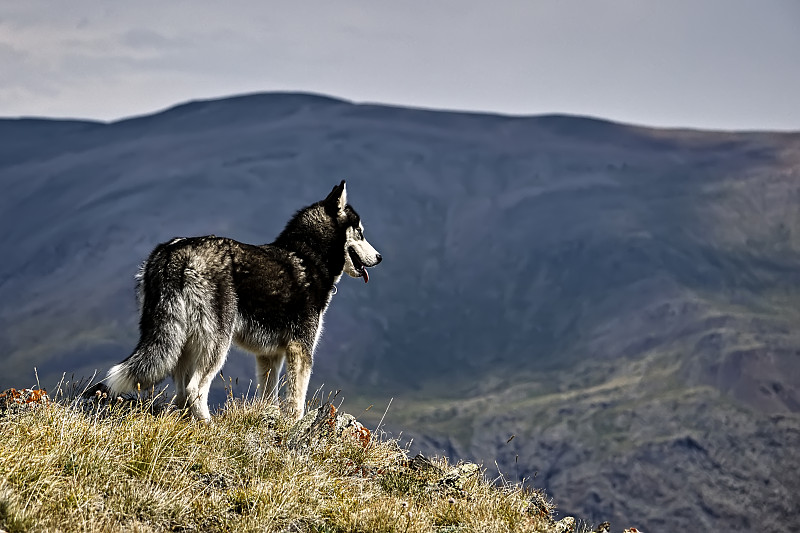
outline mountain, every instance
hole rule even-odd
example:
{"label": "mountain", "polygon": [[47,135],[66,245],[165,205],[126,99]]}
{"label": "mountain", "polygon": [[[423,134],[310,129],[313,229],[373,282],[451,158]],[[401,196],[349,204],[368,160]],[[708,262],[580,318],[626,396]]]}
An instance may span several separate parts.
{"label": "mountain", "polygon": [[[133,274],[155,244],[176,236],[213,233],[255,243],[272,241],[294,210],[324,197],[338,180],[347,179],[350,200],[364,220],[367,236],[385,258],[368,283],[344,278],[326,318],[326,331],[317,353],[313,383],[323,391],[341,389],[350,411],[375,406],[359,417],[413,439],[413,448],[498,465],[504,476],[547,489],[564,511],[594,522],[630,523],[648,532],[702,526],[712,530],[749,531],[757,521],[779,531],[798,528],[800,498],[800,290],[800,133],[722,132],[653,129],[572,116],[517,117],[359,105],[318,95],[271,93],[184,104],[153,115],[109,123],[31,119],[0,120],[0,223],[4,256],[0,266],[0,388],[32,385],[34,367],[43,386],[104,370],[129,354],[138,339]],[[236,392],[244,392],[254,372],[251,357],[233,352],[223,373],[239,379]]]}

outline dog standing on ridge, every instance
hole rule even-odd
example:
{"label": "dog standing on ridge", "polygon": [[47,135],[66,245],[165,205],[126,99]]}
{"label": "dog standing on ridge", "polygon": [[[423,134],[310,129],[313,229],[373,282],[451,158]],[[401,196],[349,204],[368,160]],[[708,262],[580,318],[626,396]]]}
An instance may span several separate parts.
{"label": "dog standing on ridge", "polygon": [[157,246],[143,265],[138,277],[138,291],[141,310],[139,343],[133,353],[125,360],[108,371],[105,382],[114,395],[152,387],[171,374],[177,390],[176,402],[179,407],[188,406],[194,418],[209,421],[208,395],[212,381],[222,367],[232,342],[256,355],[257,383],[267,398],[277,403],[278,375],[286,362],[286,411],[296,419],[303,416],[314,352],[322,330],[323,317],[343,273],[369,281],[367,269],[381,262],[381,255],[365,240],[359,215],[347,202],[346,184],[342,180],[325,199],[298,211],[272,244],[258,246],[213,236],[174,239]]}

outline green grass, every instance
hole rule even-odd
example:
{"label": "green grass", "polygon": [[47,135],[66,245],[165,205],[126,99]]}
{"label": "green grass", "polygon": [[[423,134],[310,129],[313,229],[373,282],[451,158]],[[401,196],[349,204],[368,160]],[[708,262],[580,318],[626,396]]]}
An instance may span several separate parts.
{"label": "green grass", "polygon": [[[230,400],[210,425],[188,420],[181,412],[166,410],[156,416],[147,401],[101,413],[81,409],[65,401],[33,406],[0,417],[0,529],[12,533],[32,531],[310,531],[418,532],[429,531],[558,531],[551,504],[542,493],[519,485],[496,486],[486,480],[481,469],[448,464],[447,459],[438,459],[421,469],[409,462],[408,452],[393,440],[352,427],[343,431],[332,430],[323,415],[323,430],[304,440],[296,438],[298,427],[269,406],[253,400]],[[471,474],[454,478],[455,471]]]}

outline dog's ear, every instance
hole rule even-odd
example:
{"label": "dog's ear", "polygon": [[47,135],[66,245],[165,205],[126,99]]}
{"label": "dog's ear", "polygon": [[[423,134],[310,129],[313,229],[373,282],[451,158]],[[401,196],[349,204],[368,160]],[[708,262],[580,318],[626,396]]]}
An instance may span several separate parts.
{"label": "dog's ear", "polygon": [[326,198],[324,202],[327,206],[340,213],[343,212],[347,203],[347,193],[345,180],[342,180],[340,184],[334,187],[331,192]]}

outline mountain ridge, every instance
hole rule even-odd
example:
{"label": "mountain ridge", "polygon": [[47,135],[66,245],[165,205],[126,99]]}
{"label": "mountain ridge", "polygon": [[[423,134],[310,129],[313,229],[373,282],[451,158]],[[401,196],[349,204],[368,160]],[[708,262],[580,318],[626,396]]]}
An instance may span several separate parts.
{"label": "mountain ridge", "polygon": [[[747,502],[733,472],[768,472],[776,483],[757,505],[775,509],[777,531],[796,520],[782,507],[800,488],[783,474],[786,465],[799,465],[800,347],[800,133],[742,133],[648,128],[575,117],[517,117],[398,108],[316,97],[266,94],[185,104],[148,116],[109,123],[32,123],[0,121],[0,220],[6,257],[0,268],[0,349],[6,361],[0,388],[26,386],[35,365],[44,384],[57,381],[63,371],[90,376],[127,356],[137,339],[133,273],[155,244],[180,235],[219,234],[249,242],[270,242],[297,208],[323,198],[334,182],[346,177],[352,203],[362,216],[370,240],[385,258],[367,287],[344,278],[329,311],[315,366],[314,385],[332,387],[366,405],[393,402],[384,422],[389,429],[419,428],[414,440],[426,454],[448,449],[467,460],[499,460],[500,468],[542,480],[561,505],[586,519],[641,524],[644,531],[700,523],[714,529],[748,530],[743,518],[757,506]],[[702,481],[707,475],[720,481],[718,488],[700,487],[719,507],[718,513],[697,494],[677,497],[679,480]],[[223,372],[246,382],[253,374],[251,360],[234,351]],[[670,462],[693,457],[698,445],[713,462],[692,460],[684,470],[670,470]],[[631,468],[640,480],[627,488],[623,480]],[[636,491],[652,491],[652,502],[639,502]],[[753,453],[730,443],[755,441]]]}

